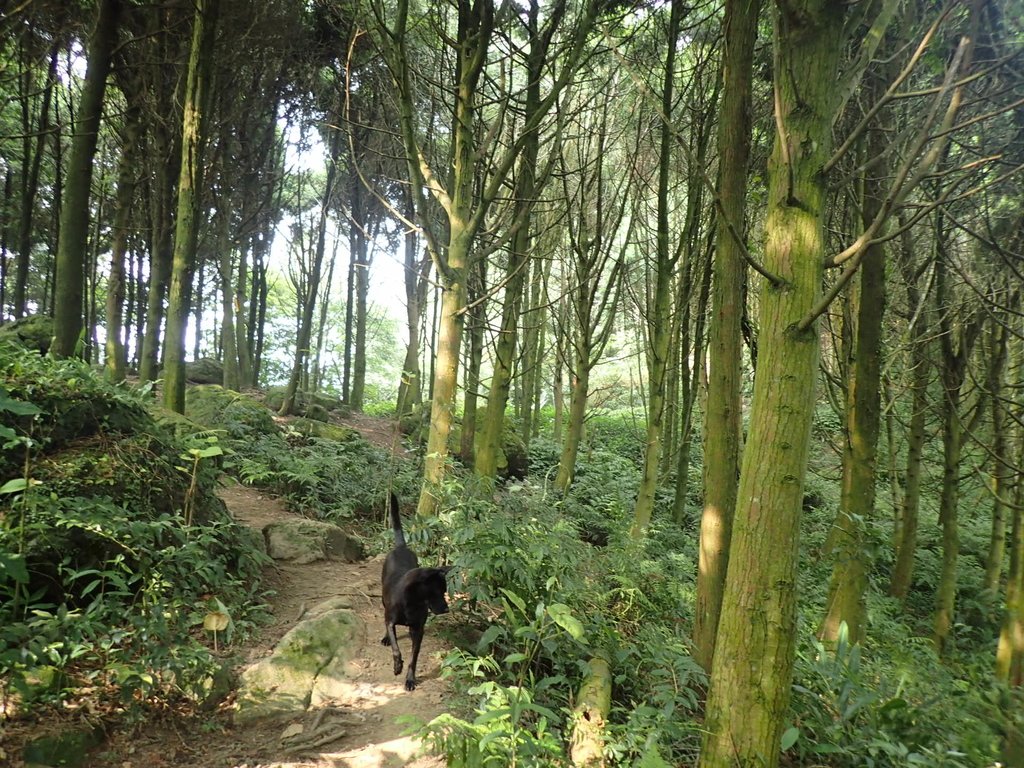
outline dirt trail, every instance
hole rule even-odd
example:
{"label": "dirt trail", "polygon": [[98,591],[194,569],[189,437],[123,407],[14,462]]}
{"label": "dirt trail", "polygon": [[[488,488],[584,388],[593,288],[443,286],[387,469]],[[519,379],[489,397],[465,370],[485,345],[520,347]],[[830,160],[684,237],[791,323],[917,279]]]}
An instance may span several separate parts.
{"label": "dirt trail", "polygon": [[[410,726],[396,721],[406,715],[426,722],[445,711],[446,686],[438,676],[443,645],[429,625],[418,667],[418,688],[412,693],[403,690],[404,677],[392,675],[390,651],[379,644],[383,626],[380,592],[381,557],[359,563],[319,562],[303,565],[279,563],[269,569],[267,585],[277,593],[270,600],[274,620],[243,651],[246,664],[269,654],[275,643],[312,607],[321,601],[341,596],[347,598],[363,624],[350,668],[352,675],[339,698],[330,707],[288,720],[235,727],[227,716],[211,715],[208,722],[194,722],[187,725],[145,727],[141,733],[112,734],[95,768],[160,768],[185,765],[208,768],[439,768],[445,764],[436,758],[416,757],[418,745],[403,733]],[[292,517],[280,501],[244,486],[230,485],[220,494],[236,518],[258,530],[270,522]],[[281,741],[286,727],[295,723],[337,726],[340,739],[296,753],[288,751]],[[399,641],[408,655],[408,635],[399,633]],[[448,617],[434,617],[431,623],[443,621]]]}

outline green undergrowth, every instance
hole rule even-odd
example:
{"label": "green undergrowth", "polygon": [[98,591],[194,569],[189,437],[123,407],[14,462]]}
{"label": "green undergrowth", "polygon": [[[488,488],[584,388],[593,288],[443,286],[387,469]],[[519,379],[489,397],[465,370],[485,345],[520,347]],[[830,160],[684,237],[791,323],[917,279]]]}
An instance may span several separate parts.
{"label": "green undergrowth", "polygon": [[[607,735],[607,753],[613,764],[673,765],[693,758],[699,744],[699,714],[706,677],[689,655],[687,634],[696,554],[691,540],[679,529],[656,521],[646,542],[637,545],[628,540],[628,523],[632,508],[627,493],[606,495],[598,512],[587,501],[593,489],[582,483],[562,500],[531,484],[508,485],[496,504],[474,499],[455,487],[439,517],[409,524],[409,536],[426,560],[447,560],[455,566],[450,576],[453,592],[461,596],[456,613],[466,625],[456,636],[460,646],[445,659],[442,672],[460,686],[476,712],[463,718],[452,712],[424,726],[420,735],[453,766],[562,765],[571,728],[573,704],[591,657],[601,654],[612,659],[614,699]],[[604,519],[600,545],[592,543],[597,515]]]}
{"label": "green undergrowth", "polygon": [[90,708],[101,713],[126,712],[135,717],[148,706],[193,705],[206,701],[220,662],[213,651],[214,637],[203,629],[204,618],[216,613],[226,625],[215,642],[222,646],[247,631],[263,616],[259,576],[265,557],[251,532],[233,521],[214,492],[221,446],[216,435],[199,430],[181,437],[149,415],[146,391],[108,384],[89,367],[77,361],[57,361],[13,347],[0,348],[0,464],[4,471],[0,484],[0,702],[5,716],[28,715],[37,707],[89,699]]}
{"label": "green undergrowth", "polygon": [[[444,661],[444,674],[455,682],[467,707],[423,725],[418,733],[453,766],[566,766],[575,699],[593,656],[606,655],[613,670],[613,698],[605,748],[609,766],[693,765],[699,751],[707,678],[690,655],[699,508],[688,510],[680,526],[658,513],[642,544],[628,538],[637,479],[629,457],[610,451],[593,451],[582,461],[566,498],[552,492],[546,467],[552,453],[542,440],[530,449],[534,472],[528,482],[505,485],[497,494],[480,497],[454,480],[437,519],[411,521],[407,534],[425,560],[455,564],[451,576],[459,627],[450,633],[457,647]],[[909,601],[906,608],[881,593],[891,564],[891,530],[885,520],[872,521],[867,536],[873,582],[868,596],[869,632],[865,644],[824,646],[815,637],[832,565],[822,551],[839,503],[835,485],[825,472],[809,474],[806,487],[799,581],[799,623],[791,705],[781,749],[783,765],[888,768],[928,765],[958,768],[995,764],[1007,694],[990,683],[994,623],[973,619],[977,600],[964,593],[954,656],[940,663],[927,636],[932,603]],[[914,589],[933,598],[932,580],[939,565],[928,560],[939,545],[935,531],[922,531],[922,556]],[[965,557],[960,565],[962,585],[980,584],[977,562]],[[983,530],[965,529],[965,547],[980,546]],[[657,510],[670,510],[671,492],[659,489]]]}

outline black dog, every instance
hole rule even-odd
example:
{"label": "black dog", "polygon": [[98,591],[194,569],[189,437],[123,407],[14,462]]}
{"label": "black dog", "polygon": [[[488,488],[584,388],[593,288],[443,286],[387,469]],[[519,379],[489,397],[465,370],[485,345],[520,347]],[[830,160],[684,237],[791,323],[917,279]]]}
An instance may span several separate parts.
{"label": "black dog", "polygon": [[392,492],[390,499],[390,516],[395,539],[395,546],[388,555],[384,563],[382,573],[382,597],[384,608],[386,633],[381,642],[392,649],[394,675],[400,674],[403,668],[403,660],[398,645],[395,627],[401,625],[409,627],[412,644],[412,659],[407,671],[405,689],[411,691],[416,688],[415,672],[428,613],[443,614],[449,610],[446,600],[446,575],[449,568],[419,568],[416,554],[406,545],[399,514],[398,500]]}

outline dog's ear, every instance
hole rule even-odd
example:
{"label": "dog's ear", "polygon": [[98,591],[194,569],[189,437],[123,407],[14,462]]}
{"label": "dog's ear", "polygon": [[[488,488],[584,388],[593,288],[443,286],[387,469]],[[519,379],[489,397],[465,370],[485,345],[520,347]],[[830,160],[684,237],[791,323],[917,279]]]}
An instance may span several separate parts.
{"label": "dog's ear", "polygon": [[454,566],[450,565],[446,566],[444,566],[438,569],[442,572],[442,573],[446,575],[454,569]]}

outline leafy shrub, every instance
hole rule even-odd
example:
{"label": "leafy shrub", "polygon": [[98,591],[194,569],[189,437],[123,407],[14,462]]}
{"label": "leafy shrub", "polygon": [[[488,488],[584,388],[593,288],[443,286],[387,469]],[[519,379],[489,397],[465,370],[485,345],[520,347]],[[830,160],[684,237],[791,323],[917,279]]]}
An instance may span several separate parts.
{"label": "leafy shrub", "polygon": [[[994,759],[996,736],[980,718],[971,716],[971,708],[979,709],[979,699],[965,709],[965,700],[950,708],[949,695],[956,687],[940,669],[929,648],[921,648],[922,643],[904,643],[904,647],[922,649],[912,661],[917,673],[893,674],[877,663],[873,674],[864,659],[862,646],[849,644],[844,625],[834,648],[828,648],[816,639],[807,640],[798,651],[792,708],[796,724],[784,739],[801,762],[856,767],[948,766],[954,768],[988,764]],[[932,668],[929,677],[915,681],[926,668]],[[936,727],[939,722],[948,724],[943,728]]]}
{"label": "leafy shrub", "polygon": [[[704,685],[704,674],[689,656],[684,629],[686,617],[680,609],[692,596],[694,546],[688,554],[666,548],[682,541],[685,534],[661,521],[652,526],[653,537],[644,544],[630,543],[627,533],[631,508],[614,488],[602,498],[594,485],[577,498],[574,493],[559,503],[532,484],[511,486],[500,497],[500,506],[450,491],[446,498],[459,499],[432,521],[412,521],[408,534],[455,563],[452,575],[456,590],[468,597],[461,604],[462,614],[479,627],[474,643],[449,655],[446,673],[465,685],[478,714],[468,720],[446,715],[424,729],[423,737],[453,765],[560,765],[564,760],[564,740],[570,728],[571,702],[582,680],[588,658],[599,650],[615,658],[615,699],[608,731],[608,754],[623,766],[642,759],[649,765],[666,765],[694,754],[699,736],[693,719]],[[608,546],[594,548],[579,534],[583,520],[597,521],[607,509]],[[619,457],[609,454],[591,476],[615,477],[615,468],[631,467]],[[597,509],[588,509],[586,498],[592,498]]]}
{"label": "leafy shrub", "polygon": [[205,435],[189,445],[155,423],[143,406],[144,393],[106,383],[81,363],[0,352],[0,411],[17,416],[5,430],[4,458],[21,474],[0,486],[0,697],[17,691],[22,705],[71,696],[85,687],[133,706],[152,694],[200,696],[215,659],[195,637],[204,615],[214,608],[231,614],[234,631],[248,626],[260,615],[259,574],[264,557],[251,533],[229,519],[213,492],[215,471],[205,459],[223,451]]}
{"label": "leafy shrub", "polygon": [[384,509],[388,490],[392,489],[402,498],[411,498],[419,484],[412,463],[390,455],[357,436],[343,441],[304,436],[295,431],[284,436],[270,435],[235,447],[235,455],[227,463],[227,469],[237,475],[242,482],[281,493],[293,509],[325,520],[336,521],[349,519],[368,520]]}

